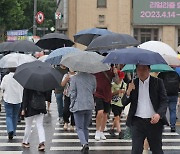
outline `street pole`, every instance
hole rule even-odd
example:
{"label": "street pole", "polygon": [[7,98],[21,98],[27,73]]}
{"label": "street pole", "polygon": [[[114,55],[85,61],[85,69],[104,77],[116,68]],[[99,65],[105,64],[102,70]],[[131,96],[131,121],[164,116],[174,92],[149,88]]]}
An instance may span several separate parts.
{"label": "street pole", "polygon": [[33,36],[36,36],[36,28],[37,28],[36,24],[36,20],[37,6],[37,0],[34,0],[34,9],[33,22]]}

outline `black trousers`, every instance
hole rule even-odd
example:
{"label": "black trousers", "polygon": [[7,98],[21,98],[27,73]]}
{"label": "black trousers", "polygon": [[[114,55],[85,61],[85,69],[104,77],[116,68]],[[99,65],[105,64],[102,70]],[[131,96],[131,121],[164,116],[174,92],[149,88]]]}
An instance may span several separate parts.
{"label": "black trousers", "polygon": [[65,96],[64,98],[64,102],[63,115],[64,123],[69,123],[69,119],[71,116],[71,125],[74,126],[75,126],[75,123],[73,113],[71,112],[70,111],[69,107],[71,102],[70,101],[70,97]]}
{"label": "black trousers", "polygon": [[150,119],[143,119],[138,117],[134,117],[133,119],[132,126],[132,153],[130,154],[142,154],[143,150],[144,141],[147,136],[148,143],[152,152],[152,154],[163,154],[162,145],[162,137],[163,125],[160,120],[157,124],[152,124],[150,123]]}

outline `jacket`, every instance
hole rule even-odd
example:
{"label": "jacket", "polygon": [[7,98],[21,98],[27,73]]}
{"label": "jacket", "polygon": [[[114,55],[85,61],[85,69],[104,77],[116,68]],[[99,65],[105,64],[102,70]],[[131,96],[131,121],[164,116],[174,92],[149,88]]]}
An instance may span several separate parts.
{"label": "jacket", "polygon": [[93,110],[95,105],[94,104],[93,92],[94,93],[96,89],[96,80],[95,76],[88,73],[83,73],[81,72],[71,78],[70,83],[70,99],[71,97],[70,111],[73,112],[81,111],[86,110]]}
{"label": "jacket", "polygon": [[[167,96],[165,88],[162,80],[154,77],[150,76],[149,85],[149,93],[150,99],[152,103],[154,110],[154,111],[160,115],[160,123],[161,121],[163,125],[168,125],[168,123],[166,117],[166,112],[168,104],[167,101]],[[135,88],[135,89],[131,91],[129,98],[125,95],[123,96],[122,100],[122,104],[125,106],[129,104],[131,102],[130,107],[128,115],[126,124],[128,125],[126,126],[131,126],[132,124],[133,118],[136,112],[137,108],[138,99],[139,83],[139,78],[138,78],[134,80]]]}

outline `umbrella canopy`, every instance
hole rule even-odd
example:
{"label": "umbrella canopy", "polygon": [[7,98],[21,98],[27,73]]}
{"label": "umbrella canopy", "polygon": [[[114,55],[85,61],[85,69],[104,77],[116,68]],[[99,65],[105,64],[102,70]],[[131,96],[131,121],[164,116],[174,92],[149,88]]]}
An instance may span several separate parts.
{"label": "umbrella canopy", "polygon": [[98,37],[91,42],[88,46],[86,50],[105,50],[119,48],[123,48],[129,46],[135,46],[139,44],[139,42],[133,37],[127,34],[123,34],[113,33],[112,34],[104,35]]}
{"label": "umbrella canopy", "polygon": [[77,52],[71,53],[66,55],[62,58],[61,63],[62,64],[67,67],[75,71],[85,72],[90,73],[96,73],[108,70],[110,69],[109,65],[101,63],[103,62],[100,61],[102,61],[104,57],[94,52],[89,52],[83,51],[85,52]]}
{"label": "umbrella canopy", "polygon": [[28,89],[40,91],[44,92],[50,90],[51,90],[59,86],[59,82],[61,81],[62,77],[62,76],[58,71],[53,68],[47,63],[42,62],[37,60],[37,61],[32,62],[24,64],[20,65],[22,66],[17,67],[14,77],[23,87]]}
{"label": "umbrella canopy", "polygon": [[45,62],[46,58],[48,57],[48,55],[44,55],[42,56],[37,59],[43,62]]}
{"label": "umbrella canopy", "polygon": [[180,77],[180,67],[176,67],[175,70],[179,75]]}
{"label": "umbrella canopy", "polygon": [[76,52],[82,52],[82,51],[76,48],[72,47],[66,47],[62,48],[59,48],[51,52],[46,59],[45,62],[47,62],[53,65],[59,65],[61,60],[63,56],[69,53]]}
{"label": "umbrella canopy", "polygon": [[168,65],[173,66],[180,66],[180,59],[179,61],[178,57],[167,55],[162,55],[163,59],[164,58]]}
{"label": "umbrella canopy", "polygon": [[2,53],[8,51],[8,46],[11,45],[12,42],[4,42],[0,43],[0,53]]}
{"label": "umbrella canopy", "polygon": [[[174,71],[171,67],[165,64],[155,64],[157,65],[153,65],[149,66],[151,67],[151,72],[163,72],[170,71]],[[127,64],[123,67],[122,71],[125,72],[134,72],[136,68],[136,66],[131,64]]]}
{"label": "umbrella canopy", "polygon": [[35,44],[44,49],[54,50],[58,48],[64,47],[67,46],[65,47],[70,47],[74,45],[74,42],[69,39],[66,35],[58,33],[49,33],[45,35]]}
{"label": "umbrella canopy", "polygon": [[146,42],[142,44],[141,44],[137,47],[140,48],[150,50],[156,52],[157,52],[162,55],[163,55],[163,54],[177,57],[177,53],[167,44],[160,41],[150,41]]}
{"label": "umbrella canopy", "polygon": [[139,48],[136,48],[135,47],[131,48],[117,49],[111,52],[107,55],[103,61],[105,63],[122,64],[136,64],[145,65],[162,64],[167,64],[166,62],[160,54],[155,52]]}
{"label": "umbrella canopy", "polygon": [[32,42],[27,40],[17,40],[17,41],[10,43],[6,48],[7,51],[16,52],[29,53],[33,53],[38,52],[43,50]]}
{"label": "umbrella canopy", "polygon": [[0,59],[0,68],[10,68],[17,67],[22,64],[24,63],[31,62],[36,60],[36,58],[30,55],[17,53],[12,53],[10,54],[9,54]]}
{"label": "umbrella canopy", "polygon": [[108,29],[93,28],[89,29],[87,29],[80,31],[74,35],[74,41],[78,43],[83,44],[83,45],[88,46],[92,41],[93,40],[99,36],[103,35],[112,34],[112,32],[107,30]]}

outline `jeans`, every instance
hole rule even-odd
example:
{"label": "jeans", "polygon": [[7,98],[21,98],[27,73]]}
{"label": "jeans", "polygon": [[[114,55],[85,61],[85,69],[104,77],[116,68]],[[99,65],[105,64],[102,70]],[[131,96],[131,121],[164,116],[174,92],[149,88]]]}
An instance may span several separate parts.
{"label": "jeans", "polygon": [[168,104],[170,116],[170,125],[171,127],[175,127],[176,121],[176,108],[178,97],[179,96],[168,96]]}
{"label": "jeans", "polygon": [[7,131],[8,133],[12,131],[14,132],[14,136],[15,135],[17,124],[19,112],[21,104],[21,103],[16,104],[12,104],[5,102],[4,103],[6,115],[6,119]]}
{"label": "jeans", "polygon": [[57,93],[59,94],[55,94],[57,104],[59,117],[63,117],[63,93]]}
{"label": "jeans", "polygon": [[26,123],[25,128],[25,132],[23,140],[23,143],[27,143],[25,144],[29,143],[29,139],[31,134],[31,129],[33,121],[35,118],[38,133],[39,139],[39,143],[45,142],[45,133],[43,125],[44,114],[39,114],[37,115],[36,115],[28,117],[25,118],[25,125]]}
{"label": "jeans", "polygon": [[92,115],[92,111],[90,110],[85,110],[83,111],[79,111],[72,113],[74,114],[75,124],[77,130],[78,138],[80,139],[81,145],[88,144],[89,135],[89,131],[88,129],[91,119]]}

